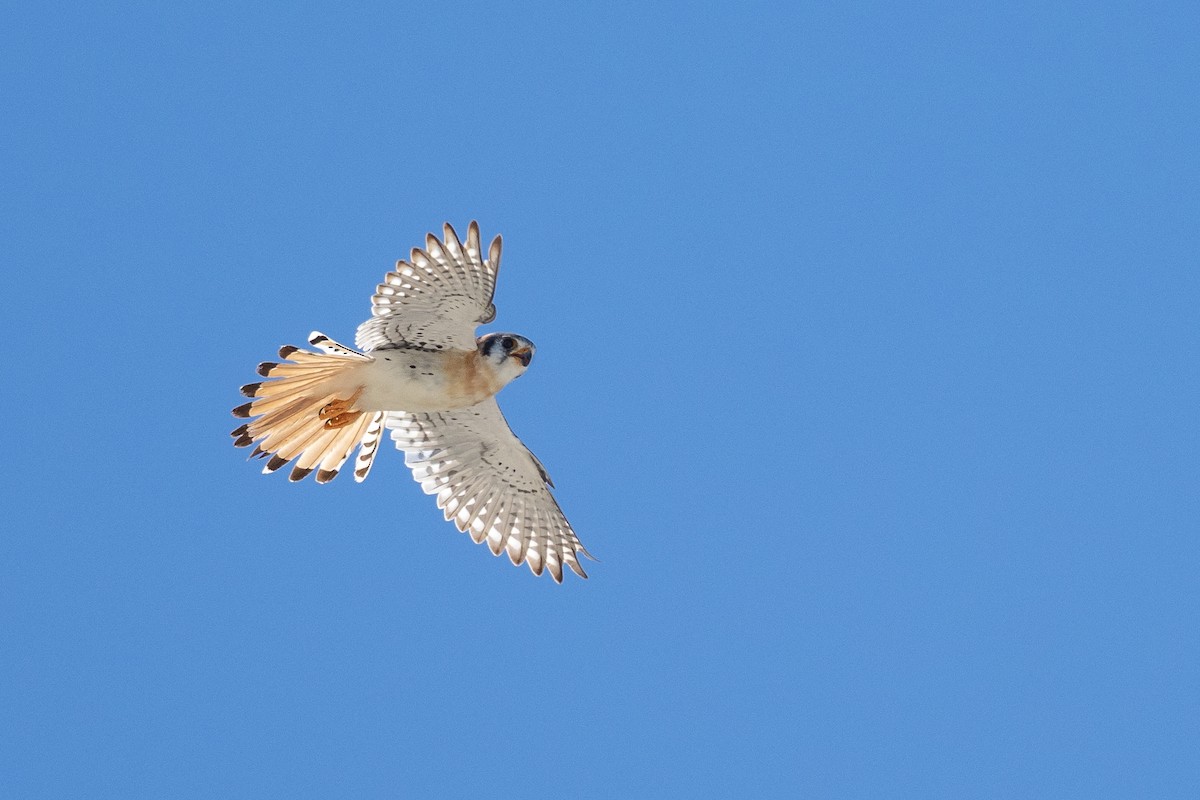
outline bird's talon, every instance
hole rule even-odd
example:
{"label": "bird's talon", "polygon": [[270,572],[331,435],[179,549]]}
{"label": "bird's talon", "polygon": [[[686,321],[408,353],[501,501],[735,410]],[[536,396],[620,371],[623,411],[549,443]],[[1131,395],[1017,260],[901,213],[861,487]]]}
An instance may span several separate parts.
{"label": "bird's talon", "polygon": [[[356,402],[362,393],[363,390],[361,386],[349,399],[334,399],[321,408],[318,414],[320,420],[329,421],[350,413],[351,406]],[[360,412],[355,411],[351,419],[357,417]],[[348,423],[349,419],[347,422],[343,422],[339,425],[330,427],[340,427]]]}
{"label": "bird's talon", "polygon": [[344,427],[356,421],[361,415],[361,411],[342,412],[324,421],[324,428],[329,429],[335,429]]}

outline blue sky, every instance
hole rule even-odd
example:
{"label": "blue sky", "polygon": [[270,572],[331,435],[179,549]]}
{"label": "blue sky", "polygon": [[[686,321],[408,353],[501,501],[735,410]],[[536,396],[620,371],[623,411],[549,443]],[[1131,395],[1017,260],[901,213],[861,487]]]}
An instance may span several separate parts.
{"label": "blue sky", "polygon": [[[9,398],[0,564],[0,793],[7,797],[1195,797],[1200,793],[1197,365],[1200,17],[1190,4],[903,4],[458,6],[144,4],[10,8],[0,38],[0,192]],[[366,483],[295,484],[260,473],[229,445],[230,413],[257,363],[315,328],[349,341],[383,272],[444,220],[506,236],[497,324],[539,344],[531,372],[500,395],[511,424],[554,474],[560,502],[600,564],[561,587],[506,564],[446,525],[389,448]]]}

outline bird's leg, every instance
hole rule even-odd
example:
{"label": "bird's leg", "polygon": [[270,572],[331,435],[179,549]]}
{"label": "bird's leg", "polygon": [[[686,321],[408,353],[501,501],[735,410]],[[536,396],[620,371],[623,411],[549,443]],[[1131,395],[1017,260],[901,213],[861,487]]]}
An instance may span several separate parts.
{"label": "bird's leg", "polygon": [[360,386],[349,399],[336,399],[326,404],[319,412],[318,417],[324,421],[324,427],[328,429],[344,427],[357,419],[361,414],[361,410],[352,410],[352,407],[361,395],[364,388]]}

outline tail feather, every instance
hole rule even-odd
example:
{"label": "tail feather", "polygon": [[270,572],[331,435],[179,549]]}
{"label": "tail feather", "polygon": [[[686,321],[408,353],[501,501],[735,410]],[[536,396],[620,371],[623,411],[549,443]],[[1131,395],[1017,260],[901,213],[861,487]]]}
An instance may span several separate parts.
{"label": "tail feather", "polygon": [[257,370],[266,380],[241,387],[243,392],[252,401],[234,409],[233,415],[251,420],[233,431],[234,445],[238,447],[256,446],[251,456],[268,459],[262,471],[268,474],[295,460],[289,479],[297,482],[317,470],[317,483],[331,481],[358,447],[355,476],[358,481],[364,477],[363,464],[369,469],[383,429],[383,413],[361,413],[352,406],[362,387],[354,380],[354,370],[372,358],[314,332],[309,342],[324,352],[307,351],[288,345],[279,350],[280,362],[262,362]]}
{"label": "tail feather", "polygon": [[321,388],[321,382],[314,384],[296,386],[296,391],[283,395],[266,395],[249,404],[248,414],[255,416],[260,416],[265,418],[258,423],[273,426],[281,420],[290,417],[298,411],[299,407],[311,405],[320,400],[330,402],[335,396],[331,393],[323,393],[317,396],[310,395],[309,391]]}
{"label": "tail feather", "polygon": [[337,429],[322,429],[318,430],[305,445],[303,449],[297,448],[294,457],[299,468],[307,470],[313,469],[325,456],[327,450],[339,436],[341,431]]}
{"label": "tail feather", "polygon": [[276,450],[276,455],[288,462],[303,456],[307,453],[318,449],[323,452],[323,444],[331,432],[325,429],[323,421],[316,425],[311,424],[300,427],[289,439]]}
{"label": "tail feather", "polygon": [[274,369],[269,376],[281,380],[269,380],[255,384],[250,384],[242,389],[250,390],[247,396],[258,398],[293,397],[299,395],[303,390],[310,389],[326,383],[345,369],[346,364],[335,364],[331,365],[314,365],[299,374],[291,375],[285,374],[280,370],[278,375]]}
{"label": "tail feather", "polygon": [[309,340],[310,345],[314,346],[321,350],[325,353],[350,357],[356,357],[365,358],[364,354],[337,342],[331,339],[318,331],[314,331],[310,333]]}
{"label": "tail feather", "polygon": [[[265,451],[273,454],[285,448],[290,440],[312,424],[310,417],[314,412],[304,403],[300,402],[289,408],[266,416],[255,424],[262,434],[257,443]],[[246,434],[253,438],[254,434],[248,427]]]}
{"label": "tail feather", "polygon": [[354,475],[356,482],[362,482],[368,475],[372,465],[385,429],[385,416],[384,412],[378,412],[369,422],[362,439],[357,457],[355,462]]}
{"label": "tail feather", "polygon": [[314,466],[324,472],[336,472],[347,459],[353,449],[363,438],[363,420],[360,416],[359,422],[337,429],[337,435],[325,450],[324,454]]}

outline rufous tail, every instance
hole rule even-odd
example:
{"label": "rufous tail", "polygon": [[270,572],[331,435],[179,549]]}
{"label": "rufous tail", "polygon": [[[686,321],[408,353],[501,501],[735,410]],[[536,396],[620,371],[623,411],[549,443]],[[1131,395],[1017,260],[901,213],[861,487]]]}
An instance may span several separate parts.
{"label": "rufous tail", "polygon": [[237,447],[256,446],[250,457],[269,458],[262,472],[271,473],[296,460],[288,480],[300,481],[315,470],[317,483],[326,483],[333,479],[358,446],[354,469],[355,481],[363,481],[369,472],[384,429],[384,413],[364,412],[353,407],[364,387],[355,386],[351,371],[372,358],[336,342],[315,331],[308,342],[323,352],[314,352],[287,345],[279,350],[280,362],[263,362],[256,371],[267,380],[241,387],[241,392],[252,400],[232,410],[233,416],[252,420],[231,431]]}

